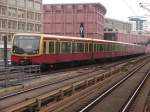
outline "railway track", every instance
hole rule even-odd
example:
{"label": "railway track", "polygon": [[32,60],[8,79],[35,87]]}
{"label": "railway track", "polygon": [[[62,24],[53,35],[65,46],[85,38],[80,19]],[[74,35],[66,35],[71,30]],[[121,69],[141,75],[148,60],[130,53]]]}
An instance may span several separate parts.
{"label": "railway track", "polygon": [[125,77],[113,86],[107,90],[102,94],[99,96],[94,100],[78,112],[99,112],[99,110],[106,112],[124,112],[128,111],[131,106],[133,103],[136,97],[145,83],[150,74],[150,70],[149,69],[150,63],[146,64],[145,66],[145,63],[141,65],[136,69],[130,73]]}
{"label": "railway track", "polygon": [[[6,67],[0,67],[0,87],[7,87],[19,85],[29,80],[40,78],[45,75],[45,76],[51,74],[55,73],[71,71],[75,71],[79,69],[80,67],[80,69],[89,68],[91,67],[92,68],[96,66],[100,67],[104,69],[106,69],[112,66],[115,66],[130,60],[134,60],[136,58],[130,58],[132,59],[123,60],[116,62],[112,64],[108,63],[104,65],[95,64],[93,65],[84,66],[66,69],[55,70],[42,73],[40,71],[40,66],[36,65],[24,66],[16,66],[12,67],[14,66]],[[140,56],[139,58],[141,58]]]}
{"label": "railway track", "polygon": [[[95,83],[95,81],[103,80],[108,77],[110,76],[110,71],[108,72],[103,73],[104,71],[100,70],[101,66],[97,66],[97,67],[91,70],[90,68],[90,70],[86,68],[87,69],[80,70],[79,69],[78,74],[73,74],[62,76],[59,75],[59,80],[55,78],[55,79],[50,81],[49,83],[34,87],[25,87],[24,85],[23,89],[20,89],[20,91],[9,94],[1,95],[0,100],[0,109],[4,111],[5,112],[7,112],[20,109],[24,108],[19,106],[25,105],[23,106],[25,107],[28,105],[40,105],[45,103],[46,102],[42,100],[45,100],[51,96],[52,98],[57,96],[59,97],[64,95],[63,93],[66,91],[76,91],[83,86],[88,86],[91,84]],[[111,73],[116,70],[117,70],[117,66],[116,69],[112,69]],[[125,65],[121,63],[118,67],[123,66]],[[112,67],[115,65],[111,65]],[[45,94],[44,95],[44,96],[41,95]],[[40,104],[38,103],[41,102]],[[48,92],[48,96],[47,94]],[[115,64],[116,66],[116,63]],[[40,102],[37,102],[38,101]]]}
{"label": "railway track", "polygon": [[[36,83],[36,85],[33,83],[25,85],[20,85],[18,90],[11,90],[10,94],[9,92],[5,94],[0,94],[0,108],[2,111],[3,112],[12,112],[16,110],[22,111],[20,109],[24,110],[31,109],[28,107],[37,107],[34,109],[41,108],[41,105],[47,105],[46,102],[51,102],[48,100],[52,100],[55,99],[59,101],[63,96],[66,97],[65,94],[73,94],[79,91],[83,88],[91,85],[99,81],[105,80],[106,79],[113,74],[113,72],[117,70],[119,68],[125,65],[125,63],[121,63],[119,66],[114,69],[111,69],[111,71],[106,71],[101,69],[101,66],[98,66],[92,69],[91,67],[90,69],[86,68],[75,72],[68,72],[68,74],[56,76],[50,80],[46,80],[48,81],[45,83],[40,82]],[[116,63],[113,65],[112,63],[112,67],[117,64]],[[137,59],[136,61],[133,61],[136,63]],[[107,67],[110,67],[110,64],[109,66]]]}

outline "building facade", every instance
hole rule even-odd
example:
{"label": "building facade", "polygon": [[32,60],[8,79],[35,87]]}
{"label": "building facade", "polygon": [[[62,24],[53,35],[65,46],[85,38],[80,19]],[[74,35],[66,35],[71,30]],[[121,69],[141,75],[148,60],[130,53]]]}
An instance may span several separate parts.
{"label": "building facade", "polygon": [[131,24],[128,22],[121,21],[109,18],[105,18],[104,29],[106,31],[114,31],[125,32],[129,33],[127,32],[131,32]]}
{"label": "building facade", "polygon": [[[18,33],[34,33],[32,32],[38,33],[42,32],[42,0],[0,0],[0,44],[2,48],[0,48],[1,50],[3,47],[4,36],[7,36],[8,46],[10,45],[12,40],[13,34]],[[0,51],[0,59],[2,58],[3,53],[1,53],[4,50]]]}
{"label": "building facade", "polygon": [[23,32],[23,33],[28,32],[34,32],[38,33],[42,32],[42,0],[0,0],[0,39],[1,43],[3,40],[3,36],[7,36],[8,38],[8,42],[11,42],[12,38],[12,36],[14,33]]}
{"label": "building facade", "polygon": [[134,16],[136,17],[132,16],[134,17],[129,17],[129,20],[132,25],[132,31],[143,32],[144,30],[144,22],[147,20],[141,19],[143,18],[136,16],[138,17]]}
{"label": "building facade", "polygon": [[43,32],[47,34],[63,35],[81,37],[92,38],[96,38],[103,39],[104,30],[103,32],[104,26],[104,16],[106,12],[106,10],[104,6],[102,4],[98,3],[81,3],[77,4],[47,4],[43,5]]}

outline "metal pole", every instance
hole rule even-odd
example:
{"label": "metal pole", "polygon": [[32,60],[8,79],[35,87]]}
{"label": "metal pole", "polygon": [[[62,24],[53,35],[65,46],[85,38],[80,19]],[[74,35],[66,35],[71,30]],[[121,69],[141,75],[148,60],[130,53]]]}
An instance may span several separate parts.
{"label": "metal pole", "polygon": [[6,68],[7,65],[7,36],[2,37],[4,38],[4,64]]}

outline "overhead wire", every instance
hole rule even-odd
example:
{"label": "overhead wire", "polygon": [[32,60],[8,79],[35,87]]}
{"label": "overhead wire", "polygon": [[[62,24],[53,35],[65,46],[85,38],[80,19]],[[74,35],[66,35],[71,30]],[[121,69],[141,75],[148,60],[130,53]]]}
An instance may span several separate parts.
{"label": "overhead wire", "polygon": [[138,15],[133,9],[126,1],[127,0],[122,0],[124,3],[128,8],[134,15]]}

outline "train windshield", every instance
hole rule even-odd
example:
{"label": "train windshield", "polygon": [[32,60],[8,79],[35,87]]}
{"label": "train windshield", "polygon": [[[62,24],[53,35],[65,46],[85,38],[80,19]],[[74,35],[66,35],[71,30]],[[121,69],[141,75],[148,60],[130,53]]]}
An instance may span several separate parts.
{"label": "train windshield", "polygon": [[40,37],[41,36],[24,36],[20,35],[22,36],[16,36],[14,37],[13,46],[12,52],[14,53],[21,54],[30,54],[30,55],[34,54],[38,54],[39,52]]}

